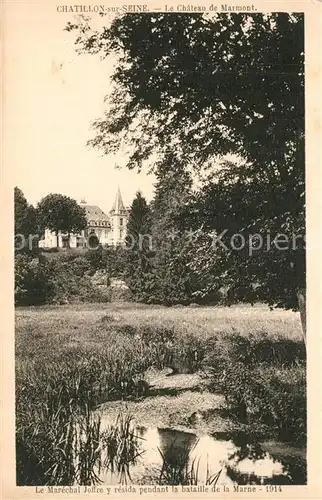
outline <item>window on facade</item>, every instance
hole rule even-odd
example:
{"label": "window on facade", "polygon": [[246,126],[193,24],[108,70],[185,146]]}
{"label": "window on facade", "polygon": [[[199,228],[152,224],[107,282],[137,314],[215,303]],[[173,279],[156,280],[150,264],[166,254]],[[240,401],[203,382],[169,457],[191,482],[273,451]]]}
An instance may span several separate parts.
{"label": "window on facade", "polygon": [[120,218],[120,226],[123,226],[123,218]]}

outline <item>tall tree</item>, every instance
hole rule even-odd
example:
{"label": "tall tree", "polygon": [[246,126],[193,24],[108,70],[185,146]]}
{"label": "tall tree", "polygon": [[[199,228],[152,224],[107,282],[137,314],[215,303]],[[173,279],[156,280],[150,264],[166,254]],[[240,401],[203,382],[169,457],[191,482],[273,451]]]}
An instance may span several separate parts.
{"label": "tall tree", "polygon": [[38,232],[37,215],[35,208],[30,204],[29,205],[21,189],[15,186],[14,191],[14,225],[15,239],[18,245],[21,245],[21,238],[25,238],[24,239],[25,248],[28,245],[29,237],[37,236]]}
{"label": "tall tree", "polygon": [[[233,163],[226,162],[196,196],[195,211],[197,216],[194,222],[197,228],[202,224],[207,232],[213,232],[214,249],[220,249],[221,261],[216,260],[216,273],[224,277],[223,282],[228,279],[231,290],[239,296],[253,297],[279,307],[296,309],[298,307],[299,291],[305,289],[305,216],[302,197],[302,187],[297,184],[297,178],[293,179],[292,185],[284,185],[277,181],[273,182],[265,173],[260,178],[253,176],[252,166],[244,165],[242,169]],[[293,196],[291,205],[289,198],[289,191],[292,186]],[[305,330],[305,321],[302,328]]]}
{"label": "tall tree", "polygon": [[[170,151],[174,152],[184,165],[197,171],[202,167],[212,167],[215,157],[233,153],[244,159],[244,164],[238,168],[227,168],[217,187],[208,186],[203,202],[199,206],[205,223],[213,229],[213,220],[204,220],[210,211],[212,219],[218,215],[221,221],[215,226],[230,222],[229,231],[263,232],[304,234],[305,230],[304,105],[304,15],[284,13],[260,14],[176,14],[120,15],[100,32],[91,30],[89,24],[75,25],[69,24],[67,29],[81,29],[76,43],[81,52],[112,54],[118,59],[113,76],[114,89],[109,97],[109,109],[103,118],[94,124],[96,136],[90,143],[105,153],[118,150],[124,142],[132,147],[128,162],[128,168],[140,168],[144,161],[157,152],[161,160],[155,165],[158,170]],[[305,266],[303,245],[298,249],[276,253],[259,252],[260,265],[253,265],[254,259],[242,252],[227,252],[227,261],[223,276],[233,278],[239,269],[245,281],[251,278],[260,282],[264,300],[286,307],[297,307],[304,303],[305,291]],[[224,212],[244,213],[239,217],[222,218]],[[284,269],[292,270],[292,280],[287,279]],[[211,203],[217,212],[201,209]],[[274,260],[274,269],[264,277],[263,269],[271,269]],[[220,211],[214,200],[215,194],[220,202]],[[296,294],[300,300],[294,301]]]}
{"label": "tall tree", "polygon": [[153,267],[153,301],[168,305],[191,302],[194,287],[193,274],[188,266],[187,252],[190,245],[189,238],[185,238],[184,230],[186,221],[182,219],[181,214],[190,201],[192,182],[191,176],[180,162],[174,152],[169,152],[166,156],[166,161],[161,161],[156,170],[155,196],[151,204],[152,212],[152,232],[154,252]]}
{"label": "tall tree", "polygon": [[138,300],[147,301],[151,291],[151,265],[152,250],[151,217],[151,212],[146,200],[142,195],[141,192],[137,192],[130,209],[127,225],[127,233],[125,243],[126,252],[125,261],[126,260],[124,277],[127,284]]}
{"label": "tall tree", "polygon": [[55,232],[57,239],[57,248],[59,244],[59,231],[67,233],[68,237],[68,244],[70,240],[70,234],[73,232],[79,232],[87,227],[86,213],[83,207],[79,206],[76,201],[66,196],[59,194],[49,194],[40,201],[37,207],[38,215],[41,226]]}

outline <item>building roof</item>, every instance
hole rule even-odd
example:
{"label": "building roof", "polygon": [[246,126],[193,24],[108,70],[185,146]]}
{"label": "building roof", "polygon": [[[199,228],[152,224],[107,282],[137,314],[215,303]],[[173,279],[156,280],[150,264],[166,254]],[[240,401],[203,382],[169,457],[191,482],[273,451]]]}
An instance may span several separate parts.
{"label": "building roof", "polygon": [[88,205],[84,203],[81,203],[81,207],[85,208],[87,220],[90,221],[107,221],[109,220],[109,216],[102,211],[98,206],[92,205]]}
{"label": "building roof", "polygon": [[123,202],[119,186],[116,195],[115,200],[113,204],[112,208],[110,212],[112,213],[116,213],[116,214],[124,212],[123,213],[127,212]]}

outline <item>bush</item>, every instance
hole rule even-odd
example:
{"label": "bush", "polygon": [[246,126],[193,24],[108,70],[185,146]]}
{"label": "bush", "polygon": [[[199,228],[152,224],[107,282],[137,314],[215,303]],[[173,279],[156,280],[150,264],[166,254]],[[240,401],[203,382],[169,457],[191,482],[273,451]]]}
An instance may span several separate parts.
{"label": "bush", "polygon": [[37,264],[28,256],[21,254],[15,255],[15,305],[38,305],[47,303],[52,301],[55,295],[54,286],[53,282],[50,280],[47,266],[43,264]]}
{"label": "bush", "polygon": [[28,302],[28,294],[29,284],[31,276],[32,270],[32,261],[31,257],[25,254],[17,254],[14,261],[15,269],[15,288],[14,292],[15,300],[15,304],[20,304],[22,305]]}
{"label": "bush", "polygon": [[260,423],[273,429],[279,438],[285,440],[292,440],[298,443],[303,443],[306,438],[306,408],[305,349],[299,342],[281,338],[271,339],[265,338],[257,339],[253,336],[245,337],[237,334],[233,334],[222,339],[214,338],[210,341],[210,349],[205,361],[205,366],[210,379],[209,387],[213,391],[224,395],[230,415],[245,424],[252,425]]}
{"label": "bush", "polygon": [[172,328],[160,327],[153,327],[147,326],[141,327],[138,334],[137,330],[129,325],[126,325],[121,328],[132,336],[138,335],[141,340],[152,349],[152,357],[154,361],[154,367],[160,369],[167,367],[172,368],[174,373],[194,373],[200,369],[206,352],[207,346],[205,341],[192,334],[184,334],[177,332]]}
{"label": "bush", "polygon": [[114,287],[110,286],[107,291],[107,296],[109,297],[109,301],[112,302],[132,302],[133,300],[133,294],[130,289],[121,287]]}
{"label": "bush", "polygon": [[104,246],[100,245],[94,250],[89,249],[86,253],[85,256],[91,269],[91,274],[93,274],[97,271],[106,271],[110,279],[113,277],[121,279],[124,273],[125,267],[125,260],[127,252],[122,246],[113,247],[111,246]]}
{"label": "bush", "polygon": [[41,251],[45,253],[58,253],[60,249],[57,247],[53,247],[51,248],[42,248]]}
{"label": "bush", "polygon": [[26,305],[61,304],[77,301],[109,301],[109,296],[107,292],[93,285],[89,275],[90,269],[88,262],[85,258],[76,254],[65,254],[49,260],[43,256],[38,263],[23,255],[17,255],[15,259],[15,301],[16,305]]}

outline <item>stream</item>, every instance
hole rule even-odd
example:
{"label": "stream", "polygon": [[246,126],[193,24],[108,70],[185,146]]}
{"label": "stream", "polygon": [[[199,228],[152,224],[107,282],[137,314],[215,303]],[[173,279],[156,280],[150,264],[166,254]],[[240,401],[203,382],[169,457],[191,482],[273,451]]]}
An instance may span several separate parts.
{"label": "stream", "polygon": [[119,473],[109,471],[102,474],[100,479],[106,484],[177,484],[173,478],[184,477],[187,471],[191,471],[192,464],[198,484],[212,484],[210,480],[215,481],[218,486],[243,485],[249,484],[260,485],[293,485],[306,484],[306,476],[305,455],[304,451],[279,442],[249,442],[245,436],[240,435],[232,439],[225,439],[208,435],[198,436],[192,432],[184,432],[168,428],[136,426],[135,431],[141,442],[141,454],[134,463],[125,468]]}
{"label": "stream", "polygon": [[205,484],[215,484],[219,486],[240,485],[303,485],[307,483],[306,470],[306,450],[288,443],[251,437],[246,431],[236,430],[232,433],[229,429],[226,419],[217,416],[206,417],[224,404],[222,396],[211,393],[203,386],[202,380],[198,374],[178,374],[169,376],[165,373],[158,372],[149,379],[154,388],[147,397],[131,401],[116,401],[105,404],[99,409],[102,432],[115,423],[119,412],[133,415],[133,433],[137,438],[140,453],[133,462],[120,470],[100,473],[100,478],[104,484]]}

